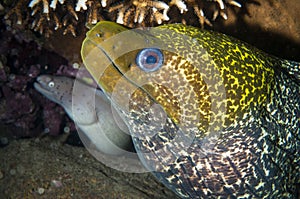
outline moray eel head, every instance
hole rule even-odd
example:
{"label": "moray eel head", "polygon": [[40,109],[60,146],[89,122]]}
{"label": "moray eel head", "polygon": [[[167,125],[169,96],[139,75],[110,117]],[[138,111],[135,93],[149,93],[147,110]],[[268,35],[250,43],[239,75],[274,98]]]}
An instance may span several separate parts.
{"label": "moray eel head", "polygon": [[[37,90],[51,100],[61,105],[64,105],[70,107],[72,105],[70,100],[72,96],[72,90],[73,82],[70,80],[62,76],[56,76],[54,79],[53,76],[47,75],[42,75],[37,78],[37,82],[34,83],[34,86],[36,90]],[[63,101],[68,98],[67,103]]]}
{"label": "moray eel head", "polygon": [[[273,78],[273,72],[271,68],[265,67],[266,60],[263,53],[244,44],[224,35],[178,24],[160,26],[155,28],[130,30],[112,22],[101,22],[88,32],[82,47],[82,57],[87,68],[108,96],[112,97],[116,106],[130,112],[130,109],[143,111],[157,103],[176,124],[182,127],[197,127],[204,135],[208,133],[208,128],[212,130],[220,130],[236,121],[253,107],[266,101]],[[132,101],[136,107],[128,107]]]}
{"label": "moray eel head", "polygon": [[[163,183],[183,198],[252,198],[279,198],[284,197],[295,198],[295,183],[299,183],[299,152],[299,130],[300,126],[299,115],[299,64],[281,60],[226,35],[179,24],[169,24],[156,27],[130,30],[116,23],[103,21],[99,23],[88,32],[82,46],[82,58],[86,67],[97,82],[129,128],[135,148],[142,163]],[[287,98],[294,103],[287,102]]]}

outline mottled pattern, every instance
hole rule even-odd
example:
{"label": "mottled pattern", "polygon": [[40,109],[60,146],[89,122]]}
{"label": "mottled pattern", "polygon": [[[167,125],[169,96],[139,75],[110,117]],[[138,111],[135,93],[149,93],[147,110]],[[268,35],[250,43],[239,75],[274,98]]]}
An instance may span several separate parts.
{"label": "mottled pattern", "polygon": [[[147,30],[136,30],[125,33],[123,28],[113,23],[102,22],[89,32],[82,48],[82,55],[87,68],[105,91],[128,125],[140,158],[146,167],[153,171],[154,175],[182,198],[297,198],[296,184],[300,182],[300,138],[300,113],[299,64],[277,59],[239,41],[224,35],[178,24],[161,26]],[[141,48],[160,47],[164,55],[164,64],[160,70],[150,73],[143,72],[135,65],[134,58]],[[130,49],[121,54],[121,49]]]}

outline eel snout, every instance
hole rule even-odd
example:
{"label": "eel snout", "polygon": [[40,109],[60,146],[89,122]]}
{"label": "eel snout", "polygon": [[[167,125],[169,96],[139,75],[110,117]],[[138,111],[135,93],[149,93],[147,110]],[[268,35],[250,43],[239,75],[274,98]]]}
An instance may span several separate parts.
{"label": "eel snout", "polygon": [[46,97],[55,102],[59,104],[64,104],[65,102],[65,98],[69,99],[71,97],[70,93],[72,92],[72,86],[71,82],[72,80],[62,76],[41,75],[42,76],[37,77],[35,84],[34,82],[34,87],[35,89]]}
{"label": "eel snout", "polygon": [[50,76],[46,75],[42,75],[38,77],[37,76],[36,82],[34,84],[34,88],[41,93],[48,96],[49,94],[50,96],[52,92],[49,90],[54,87],[54,83],[52,78]]}

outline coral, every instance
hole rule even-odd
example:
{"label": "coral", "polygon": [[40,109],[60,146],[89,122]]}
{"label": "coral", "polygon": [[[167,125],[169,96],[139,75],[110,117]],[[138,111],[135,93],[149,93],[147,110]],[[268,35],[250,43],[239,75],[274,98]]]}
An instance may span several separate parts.
{"label": "coral", "polygon": [[[71,1],[57,0],[52,0],[51,2],[48,0],[30,0],[32,1],[24,0],[19,0],[16,4],[5,16],[5,20],[11,19],[15,16],[17,17],[16,24],[21,25],[24,23],[30,24],[30,28],[48,37],[52,34],[54,30],[57,30],[63,27],[64,29],[63,34],[71,33],[74,36],[76,36],[76,32],[75,27],[78,22],[78,17],[77,13],[74,9],[74,5]],[[27,11],[23,16],[24,10]]]}
{"label": "coral", "polygon": [[148,18],[148,23],[157,22],[155,23],[160,24],[164,21],[168,21],[169,19],[167,13],[169,9],[169,5],[167,3],[160,1],[154,1],[132,0],[134,1],[120,3],[116,5],[109,8],[109,12],[118,11],[116,22],[122,24],[126,24],[132,26],[134,22],[140,24],[144,21],[147,16]]}
{"label": "coral", "polygon": [[[74,25],[78,19],[78,17],[71,4],[66,2],[65,7],[61,7],[61,9],[66,10],[66,14],[62,17],[62,21],[55,11],[56,9],[57,4],[57,0],[52,0],[50,6],[48,0],[32,0],[28,5],[32,10],[31,14],[32,16],[36,16],[32,24],[31,28],[35,30],[35,31],[39,31],[41,34],[44,32],[44,28],[46,28],[46,34],[51,33],[52,29],[56,30],[63,26],[65,27],[64,34],[68,32],[72,33],[74,36],[76,35],[74,27]],[[62,4],[64,4],[64,0],[62,0],[58,1]]]}
{"label": "coral", "polygon": [[[90,24],[95,24],[100,20],[104,19],[109,20],[113,20],[118,23],[126,25],[130,27],[145,26],[171,22],[184,22],[189,18],[187,14],[191,13],[198,18],[199,23],[202,27],[206,24],[212,26],[211,21],[206,17],[204,9],[205,8],[204,4],[209,4],[214,6],[214,12],[211,19],[214,20],[219,16],[227,20],[226,6],[242,7],[238,1],[232,0],[166,0],[162,1],[154,0],[130,0],[126,1],[104,0],[16,0],[15,6],[5,15],[5,19],[12,19],[17,25],[21,25],[25,23],[31,24],[30,26],[33,30],[41,33],[48,37],[52,34],[54,30],[63,29],[63,34],[70,33],[75,36],[80,29],[85,25]],[[169,13],[172,7],[176,8],[177,15],[176,19],[170,18]]]}

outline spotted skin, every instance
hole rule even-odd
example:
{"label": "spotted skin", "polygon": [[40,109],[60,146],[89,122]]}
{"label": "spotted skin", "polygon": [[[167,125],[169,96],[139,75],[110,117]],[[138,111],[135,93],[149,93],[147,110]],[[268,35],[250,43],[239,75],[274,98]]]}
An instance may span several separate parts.
{"label": "spotted skin", "polygon": [[118,156],[123,155],[125,150],[130,151],[132,146],[131,139],[126,126],[121,119],[116,116],[113,116],[112,110],[109,102],[101,91],[90,86],[79,80],[77,80],[75,84],[75,79],[64,76],[42,75],[37,77],[37,81],[34,84],[35,89],[53,102],[57,103],[62,106],[72,120],[74,120],[79,131],[80,136],[86,146],[105,154],[114,155]]}
{"label": "spotted skin", "polygon": [[[88,32],[82,46],[82,57],[87,68],[124,119],[130,130],[136,150],[142,162],[162,182],[182,198],[297,198],[297,186],[300,182],[300,78],[300,64],[279,59],[268,55],[257,49],[225,35],[178,24],[165,25],[150,29],[128,31],[123,27],[111,22],[101,22]],[[141,48],[160,47],[164,58],[163,66],[159,70],[149,73],[142,71],[136,64],[134,60]],[[133,49],[123,52],[121,49]]]}

